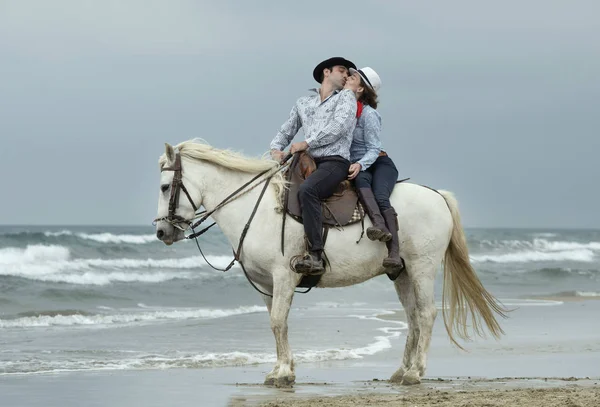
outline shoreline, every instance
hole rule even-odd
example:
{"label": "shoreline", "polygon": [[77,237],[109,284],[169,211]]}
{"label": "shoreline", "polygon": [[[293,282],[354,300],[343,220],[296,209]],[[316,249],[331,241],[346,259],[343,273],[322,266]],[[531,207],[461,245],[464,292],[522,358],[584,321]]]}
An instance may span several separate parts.
{"label": "shoreline", "polygon": [[43,407],[51,406],[72,407],[84,405],[88,407],[128,407],[132,405],[156,406],[175,405],[180,406],[285,407],[357,407],[367,405],[373,407],[448,407],[452,406],[473,407],[596,407],[600,405],[600,377],[500,377],[492,378],[467,376],[451,377],[429,376],[419,385],[405,386],[380,379],[360,380],[368,375],[363,366],[348,366],[343,362],[335,366],[307,366],[293,388],[277,388],[261,384],[267,370],[264,366],[238,367],[211,370],[197,369],[179,369],[48,374],[25,377],[0,377],[0,405],[15,407]]}

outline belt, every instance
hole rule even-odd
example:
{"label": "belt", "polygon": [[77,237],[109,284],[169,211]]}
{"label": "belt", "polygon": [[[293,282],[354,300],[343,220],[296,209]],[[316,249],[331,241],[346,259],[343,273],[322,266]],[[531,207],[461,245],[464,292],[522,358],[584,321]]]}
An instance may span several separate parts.
{"label": "belt", "polygon": [[381,157],[385,157],[388,156],[386,152],[384,151],[380,151],[379,155],[377,156]]}

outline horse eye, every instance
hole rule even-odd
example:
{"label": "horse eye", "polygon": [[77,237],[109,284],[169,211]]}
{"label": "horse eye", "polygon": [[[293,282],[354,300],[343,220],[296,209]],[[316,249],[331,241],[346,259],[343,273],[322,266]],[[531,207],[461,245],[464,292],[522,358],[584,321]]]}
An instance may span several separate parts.
{"label": "horse eye", "polygon": [[170,185],[169,184],[165,184],[161,186],[161,190],[163,193],[167,191],[169,189]]}

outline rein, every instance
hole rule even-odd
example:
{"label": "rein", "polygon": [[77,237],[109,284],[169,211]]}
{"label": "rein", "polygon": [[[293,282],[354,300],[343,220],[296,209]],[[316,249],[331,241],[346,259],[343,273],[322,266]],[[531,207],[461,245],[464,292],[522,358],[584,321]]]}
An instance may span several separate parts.
{"label": "rein", "polygon": [[193,233],[185,237],[185,239],[194,239],[199,250],[203,258],[208,265],[215,270],[224,272],[230,270],[236,261],[239,263],[246,277],[251,285],[260,293],[265,296],[272,297],[272,295],[261,291],[253,282],[250,278],[242,262],[240,261],[242,246],[250,226],[269,184],[272,178],[293,155],[289,154],[281,161],[281,166],[272,174],[261,181],[265,183],[251,214],[241,234],[237,250],[233,250],[234,257],[227,267],[223,269],[213,266],[205,256],[201,248],[197,238],[206,232],[217,223],[215,222],[196,233],[195,229],[209,218],[216,211],[231,202],[243,192],[245,188],[274,168],[271,168],[263,171],[237,189],[220,202],[213,210],[200,212],[196,216],[203,215],[198,221],[188,220],[180,216],[175,213],[178,206],[180,191],[183,190],[193,208],[197,212],[198,208],[193,201],[189,193],[183,184],[180,152],[176,152],[174,166],[162,168],[161,171],[174,171],[174,175],[171,187],[171,193],[169,201],[169,211],[166,217],[158,218],[154,219],[154,224],[159,221],[165,221],[180,230],[185,231],[179,224],[184,223],[191,229]]}

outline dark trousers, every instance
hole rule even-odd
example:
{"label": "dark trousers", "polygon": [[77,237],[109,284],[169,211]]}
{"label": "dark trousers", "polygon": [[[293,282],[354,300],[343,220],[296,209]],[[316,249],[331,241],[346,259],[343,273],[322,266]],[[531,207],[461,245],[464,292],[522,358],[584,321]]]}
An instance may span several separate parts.
{"label": "dark trousers", "polygon": [[322,217],[321,200],[328,198],[333,194],[340,183],[347,178],[350,164],[349,161],[339,156],[330,156],[324,157],[314,158],[317,168],[299,187],[299,200],[301,205],[304,230],[309,242],[309,250],[312,252],[319,252],[323,250],[322,227]]}
{"label": "dark trousers", "polygon": [[392,160],[387,156],[381,156],[365,171],[361,171],[355,179],[355,185],[357,189],[364,188],[371,188],[373,192],[376,201],[381,211],[391,208],[389,198],[396,184],[398,173],[397,169]]}

